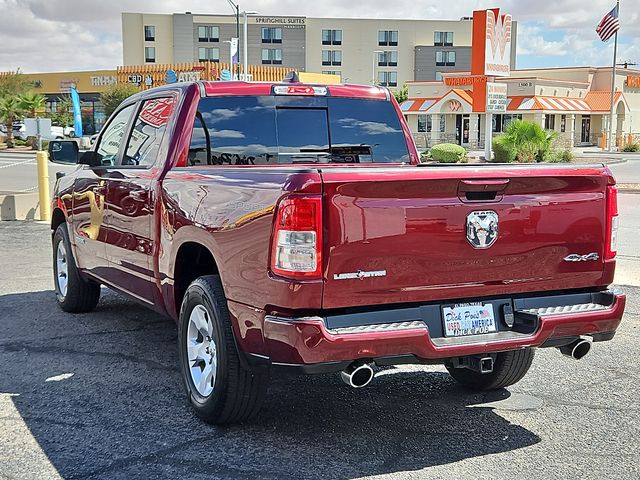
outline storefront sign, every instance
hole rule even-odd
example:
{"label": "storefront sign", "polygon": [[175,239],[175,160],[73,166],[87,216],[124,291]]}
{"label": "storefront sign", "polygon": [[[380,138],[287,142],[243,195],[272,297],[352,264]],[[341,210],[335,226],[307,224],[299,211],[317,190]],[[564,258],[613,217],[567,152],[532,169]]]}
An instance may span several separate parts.
{"label": "storefront sign", "polygon": [[486,83],[486,77],[482,76],[466,76],[464,77],[445,77],[444,80],[445,85],[450,86],[463,86],[472,85],[480,83]]}
{"label": "storefront sign", "polygon": [[185,72],[178,72],[178,82],[192,82],[199,81],[200,79],[200,72],[198,71],[189,71]]}
{"label": "storefront sign", "polygon": [[484,10],[474,11],[473,20],[472,51],[472,74],[492,76],[510,76],[512,25],[512,15],[501,14],[499,8]]}
{"label": "storefront sign", "polygon": [[626,86],[630,88],[640,88],[640,75],[633,75],[635,76],[628,75],[626,81]]}
{"label": "storefront sign", "polygon": [[461,106],[461,102],[457,100],[453,99],[448,101],[448,105],[449,109],[453,112],[457,112],[460,108]]}
{"label": "storefront sign", "polygon": [[79,82],[79,80],[77,79],[70,79],[68,80],[64,79],[66,80],[61,80],[59,83],[59,89],[61,93],[69,93],[71,88],[76,86]]}
{"label": "storefront sign", "polygon": [[143,84],[148,87],[152,87],[154,82],[153,83],[153,78],[151,75],[131,74],[127,76],[127,82],[137,86],[139,86]]}
{"label": "storefront sign", "polygon": [[90,77],[91,85],[94,86],[104,86],[115,85],[117,82],[117,77],[115,76],[108,76],[104,75],[102,76],[92,76]]}
{"label": "storefront sign", "polygon": [[486,113],[502,113],[506,112],[507,106],[507,84],[501,83],[494,83],[490,82],[486,84],[487,88],[487,92]]}
{"label": "storefront sign", "polygon": [[304,25],[306,19],[303,17],[256,17],[256,23],[274,24],[293,25]]}

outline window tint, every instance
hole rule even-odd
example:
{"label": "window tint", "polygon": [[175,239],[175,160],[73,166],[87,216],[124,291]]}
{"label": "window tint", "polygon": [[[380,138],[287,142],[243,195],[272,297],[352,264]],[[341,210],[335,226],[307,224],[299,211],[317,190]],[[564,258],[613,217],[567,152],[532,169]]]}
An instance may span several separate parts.
{"label": "window tint", "polygon": [[154,164],[169,120],[174,109],[175,101],[173,98],[164,98],[160,99],[154,99],[145,101],[137,117],[133,128],[129,137],[125,155],[122,161],[122,165],[138,166],[149,166]]}
{"label": "window tint", "polygon": [[263,97],[245,97],[203,98],[200,103],[193,130],[189,155],[189,165],[214,164],[218,165],[227,164],[239,165],[261,163],[261,164],[276,163],[277,155],[277,144],[275,132],[275,101],[273,97],[265,96]]}
{"label": "window tint", "polygon": [[329,111],[331,138],[331,147],[336,147],[355,144],[370,148],[373,162],[409,162],[407,145],[400,122],[392,103],[384,101],[344,98],[329,98]]}
{"label": "window tint", "polygon": [[296,154],[300,153],[318,151],[322,150],[327,151],[329,147],[327,113],[327,109],[283,108],[278,108],[276,117],[277,121],[278,142],[280,155],[293,154],[291,163],[295,163],[296,159],[301,157]]}
{"label": "window tint", "polygon": [[134,109],[134,105],[129,105],[116,114],[114,118],[109,123],[102,133],[99,144],[96,151],[101,165],[110,166],[116,164],[119,150],[121,145],[126,128]]}
{"label": "window tint", "polygon": [[392,103],[387,101],[323,97],[282,97],[262,96],[258,97],[235,97],[205,98],[200,101],[199,110],[195,120],[189,155],[189,165],[238,165],[288,163],[310,163],[409,162],[407,143],[399,120]]}

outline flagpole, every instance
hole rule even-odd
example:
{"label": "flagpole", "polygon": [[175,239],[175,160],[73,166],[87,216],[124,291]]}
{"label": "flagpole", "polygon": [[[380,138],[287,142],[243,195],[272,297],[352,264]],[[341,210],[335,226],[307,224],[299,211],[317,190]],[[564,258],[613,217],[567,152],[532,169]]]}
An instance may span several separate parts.
{"label": "flagpole", "polygon": [[[611,106],[609,122],[608,148],[608,152],[613,152],[613,140],[614,118],[615,108],[614,101],[615,91],[616,69],[617,43],[617,39],[618,33],[617,30],[614,35],[614,46],[613,61],[612,72],[611,95]],[[618,19],[620,18],[619,11],[619,0],[617,1],[618,11]],[[616,123],[616,131],[617,129],[617,121]]]}

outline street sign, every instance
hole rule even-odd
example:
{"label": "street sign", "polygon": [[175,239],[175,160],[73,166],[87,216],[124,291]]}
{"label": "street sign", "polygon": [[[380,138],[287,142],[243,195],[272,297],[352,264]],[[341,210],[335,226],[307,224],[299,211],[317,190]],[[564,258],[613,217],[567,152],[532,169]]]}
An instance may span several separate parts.
{"label": "street sign", "polygon": [[506,112],[507,106],[507,84],[503,83],[499,83],[487,82],[486,109],[486,113],[502,113]]}
{"label": "street sign", "polygon": [[35,137],[40,136],[45,136],[47,139],[51,134],[51,119],[47,118],[24,118],[25,132],[26,136],[31,136]]}

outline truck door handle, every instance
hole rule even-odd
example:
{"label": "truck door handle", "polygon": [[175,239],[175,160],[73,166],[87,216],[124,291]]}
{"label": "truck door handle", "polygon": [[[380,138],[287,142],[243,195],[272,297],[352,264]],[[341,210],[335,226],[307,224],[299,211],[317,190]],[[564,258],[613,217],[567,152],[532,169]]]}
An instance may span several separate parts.
{"label": "truck door handle", "polygon": [[500,201],[510,181],[509,179],[470,179],[460,181],[458,187],[458,196],[461,201],[466,202],[489,202]]}

